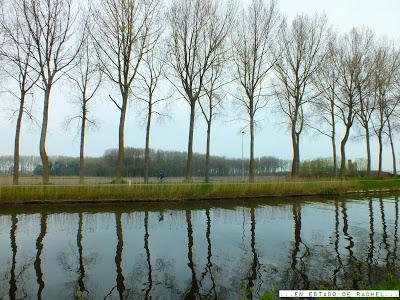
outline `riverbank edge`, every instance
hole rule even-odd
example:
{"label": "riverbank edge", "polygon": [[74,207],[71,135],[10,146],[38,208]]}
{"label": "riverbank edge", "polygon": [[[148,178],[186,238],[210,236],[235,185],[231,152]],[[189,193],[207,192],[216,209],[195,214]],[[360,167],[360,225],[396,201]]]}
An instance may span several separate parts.
{"label": "riverbank edge", "polygon": [[318,196],[324,197],[329,196],[362,195],[400,192],[400,179],[383,179],[381,180],[368,180],[296,181],[287,181],[244,183],[214,183],[210,184],[200,183],[189,184],[185,183],[179,184],[122,185],[72,186],[54,186],[50,185],[24,186],[0,186],[0,205],[38,205],[65,204],[93,204],[144,203],[176,203],[188,201],[223,201],[245,199],[243,200],[257,199],[288,198]]}

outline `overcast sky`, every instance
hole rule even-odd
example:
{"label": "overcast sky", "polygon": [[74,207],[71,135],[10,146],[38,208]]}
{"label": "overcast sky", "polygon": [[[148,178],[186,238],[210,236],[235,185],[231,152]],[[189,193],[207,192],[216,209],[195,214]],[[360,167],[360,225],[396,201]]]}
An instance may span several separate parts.
{"label": "overcast sky", "polygon": [[[278,0],[279,5],[282,12],[290,18],[301,12],[313,14],[317,12],[325,12],[331,24],[340,32],[347,32],[351,27],[365,25],[373,28],[378,35],[384,35],[399,42],[400,38],[400,0]],[[79,152],[79,140],[77,136],[75,127],[65,130],[63,125],[66,117],[72,114],[73,108],[69,102],[72,94],[67,84],[62,81],[54,90],[50,106],[50,113],[47,149],[49,155],[60,155],[77,156]],[[162,122],[154,122],[151,137],[151,147],[157,149],[186,151],[187,145],[189,114],[188,106],[182,99],[172,104],[169,111],[171,118]],[[91,156],[100,156],[108,149],[117,147],[118,139],[118,112],[114,105],[107,100],[97,99],[98,101],[92,113],[99,122],[99,129],[88,132],[86,146],[86,155]],[[283,158],[291,158],[291,142],[289,133],[279,120],[271,117],[272,108],[270,107],[258,115],[262,121],[255,137],[255,156],[261,156],[268,155]],[[244,125],[237,122],[233,122],[226,116],[222,116],[216,121],[212,134],[212,154],[233,157],[241,157],[241,141],[240,128]],[[2,94],[3,100],[0,105],[0,155],[12,154],[15,129],[15,119],[10,119],[12,100],[5,100],[6,95]],[[331,155],[329,140],[317,134],[311,130],[307,130],[301,141],[301,159],[307,159],[315,157],[327,157]],[[127,147],[144,147],[145,130],[132,106],[127,115],[125,143]],[[39,155],[38,146],[40,130],[39,126],[25,121],[21,139],[21,154],[28,155]],[[206,133],[202,116],[198,114],[195,131],[194,152],[205,152],[205,143]],[[348,146],[348,158],[365,157],[363,139],[353,139],[357,132],[353,130],[353,137]],[[35,98],[34,112],[37,118],[41,118],[41,107],[42,96],[38,94]],[[384,155],[385,159],[384,168],[390,170],[391,166],[389,147],[386,147]],[[373,157],[377,157],[376,146],[377,140],[373,138]],[[248,156],[248,136],[245,135],[245,156]],[[231,108],[227,103],[225,113],[229,115]],[[399,145],[400,139],[396,137],[397,145]]]}

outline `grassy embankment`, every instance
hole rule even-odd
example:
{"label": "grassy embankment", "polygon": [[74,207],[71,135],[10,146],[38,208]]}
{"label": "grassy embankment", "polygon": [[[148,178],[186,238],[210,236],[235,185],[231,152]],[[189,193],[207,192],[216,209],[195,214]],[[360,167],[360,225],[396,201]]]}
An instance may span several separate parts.
{"label": "grassy embankment", "polygon": [[339,195],[349,193],[377,192],[382,191],[400,191],[400,179],[384,179],[380,180],[372,179],[330,180],[314,180],[280,180],[250,183],[237,183],[222,182],[206,184],[202,183],[147,184],[115,185],[111,184],[65,186],[59,185],[0,186],[0,203],[47,203],[89,202],[120,201],[152,201],[206,199],[226,199],[250,197],[264,197],[326,195]]}

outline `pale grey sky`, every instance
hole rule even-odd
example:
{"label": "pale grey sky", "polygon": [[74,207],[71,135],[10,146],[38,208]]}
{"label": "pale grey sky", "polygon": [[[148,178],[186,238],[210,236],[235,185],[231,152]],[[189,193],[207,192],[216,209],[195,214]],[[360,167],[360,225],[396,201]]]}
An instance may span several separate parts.
{"label": "pale grey sky", "polygon": [[[374,29],[378,35],[384,35],[393,40],[400,41],[400,0],[278,0],[279,5],[282,12],[290,18],[299,13],[315,13],[325,12],[331,24],[340,32],[347,32],[351,27],[365,25]],[[66,132],[63,127],[65,118],[74,110],[68,100],[71,96],[70,86],[61,82],[55,89],[50,106],[50,114],[47,147],[48,155],[66,155],[77,156],[79,152],[79,140],[75,134],[75,128],[71,128]],[[160,123],[154,122],[151,137],[151,147],[157,149],[186,151],[187,143],[189,114],[188,105],[181,99],[173,103],[170,110],[171,118]],[[97,106],[91,111],[100,124],[99,129],[88,132],[86,146],[86,154],[90,156],[100,156],[108,149],[117,147],[118,127],[118,113],[113,104],[106,100],[98,99]],[[284,158],[291,158],[291,142],[289,133],[279,122],[271,117],[271,108],[260,113],[262,128],[258,130],[255,140],[255,156],[269,155]],[[241,137],[239,133],[242,125],[237,122],[229,122],[229,117],[221,116],[215,123],[212,135],[212,154],[233,157],[241,157]],[[15,119],[10,120],[11,99],[0,103],[0,155],[12,154],[15,128]],[[309,130],[303,136],[301,142],[301,160],[316,157],[326,157],[331,155],[329,140]],[[127,115],[125,146],[144,147],[144,128],[132,106]],[[21,153],[27,155],[38,155],[38,145],[40,130],[39,126],[24,122],[21,141]],[[205,152],[205,144],[206,132],[202,116],[198,115],[194,139],[194,151],[199,152]],[[365,157],[363,140],[357,141],[352,140],[348,145],[348,158]],[[42,96],[37,93],[34,105],[35,116],[40,120],[42,107]],[[390,170],[391,165],[389,148],[387,146],[384,154],[385,168]],[[373,143],[373,156],[377,157],[375,137]],[[248,142],[246,135],[245,156],[248,157]],[[226,114],[229,114],[230,108],[227,104]],[[399,145],[400,139],[396,137],[397,145]],[[2,94],[3,100],[6,95]],[[356,130],[352,131],[355,136]]]}

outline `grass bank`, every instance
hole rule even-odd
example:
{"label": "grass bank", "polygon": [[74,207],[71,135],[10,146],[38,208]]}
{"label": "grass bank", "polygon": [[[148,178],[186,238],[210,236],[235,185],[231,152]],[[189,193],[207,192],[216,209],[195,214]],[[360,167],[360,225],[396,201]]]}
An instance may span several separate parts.
{"label": "grass bank", "polygon": [[206,184],[200,183],[148,184],[116,185],[112,184],[102,185],[76,185],[72,186],[54,185],[42,185],[0,186],[0,204],[24,203],[41,203],[112,202],[159,201],[172,201],[204,199],[224,199],[291,196],[332,195],[341,195],[349,193],[367,193],[400,191],[400,179],[367,180],[353,180],[308,180],[304,181],[294,180],[282,180],[248,183],[238,183],[222,182]]}

